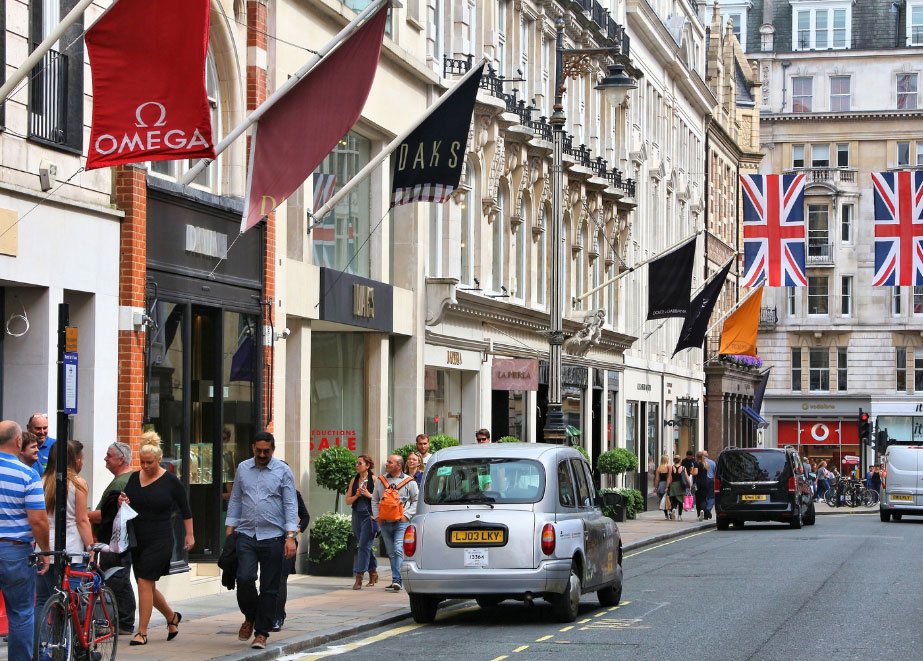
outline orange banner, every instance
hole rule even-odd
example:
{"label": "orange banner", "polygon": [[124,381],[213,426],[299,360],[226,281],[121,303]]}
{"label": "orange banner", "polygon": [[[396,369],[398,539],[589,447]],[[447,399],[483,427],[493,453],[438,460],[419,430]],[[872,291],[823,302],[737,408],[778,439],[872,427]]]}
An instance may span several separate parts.
{"label": "orange banner", "polygon": [[756,346],[763,288],[762,287],[748,299],[732,314],[728,317],[723,326],[719,354],[756,356]]}

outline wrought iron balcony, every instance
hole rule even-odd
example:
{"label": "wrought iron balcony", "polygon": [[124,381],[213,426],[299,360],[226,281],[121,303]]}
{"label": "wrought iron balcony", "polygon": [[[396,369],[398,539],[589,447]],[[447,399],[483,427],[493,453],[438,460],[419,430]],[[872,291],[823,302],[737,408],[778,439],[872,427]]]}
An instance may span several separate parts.
{"label": "wrought iron balcony", "polygon": [[822,167],[814,167],[810,168],[793,168],[785,172],[795,174],[801,173],[805,175],[807,183],[826,183],[834,185],[847,184],[855,185],[857,181],[857,172],[855,169]]}
{"label": "wrought iron balcony", "polygon": [[759,327],[770,329],[775,327],[778,322],[777,311],[777,307],[762,307],[760,310]]}
{"label": "wrought iron balcony", "polygon": [[[68,56],[50,49],[43,57],[39,65],[33,70],[29,85],[29,136],[38,139],[57,144],[66,144],[66,117]],[[39,44],[35,43],[33,48]]]}
{"label": "wrought iron balcony", "polygon": [[824,240],[815,240],[809,239],[807,244],[806,263],[809,265],[833,265],[834,261],[834,247],[832,243],[829,243]]}

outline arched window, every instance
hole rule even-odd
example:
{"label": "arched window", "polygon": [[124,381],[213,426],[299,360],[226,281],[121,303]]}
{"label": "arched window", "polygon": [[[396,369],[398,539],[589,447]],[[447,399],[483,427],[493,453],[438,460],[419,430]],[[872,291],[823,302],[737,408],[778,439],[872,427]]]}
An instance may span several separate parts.
{"label": "arched window", "polygon": [[519,300],[525,300],[526,294],[526,264],[527,260],[526,245],[526,238],[531,222],[530,203],[527,196],[523,201],[522,208],[523,220],[515,230],[515,282],[512,283],[512,290],[513,297]]}
{"label": "arched window", "polygon": [[539,216],[538,225],[546,229],[539,234],[536,243],[536,272],[535,301],[537,305],[543,307],[546,305],[546,301],[548,282],[547,271],[548,249],[546,218],[546,210],[544,205],[539,205]]}
{"label": "arched window", "polygon": [[480,199],[476,176],[474,170],[473,163],[469,160],[467,165],[465,182],[468,189],[467,194],[462,198],[461,209],[460,263],[460,281],[465,284],[473,284],[475,255],[475,230],[477,215],[480,204]]}
{"label": "arched window", "polygon": [[499,187],[498,198],[498,208],[494,222],[493,233],[492,289],[498,293],[504,284],[504,275],[505,239],[504,232],[509,206],[509,196],[505,186],[502,182]]}

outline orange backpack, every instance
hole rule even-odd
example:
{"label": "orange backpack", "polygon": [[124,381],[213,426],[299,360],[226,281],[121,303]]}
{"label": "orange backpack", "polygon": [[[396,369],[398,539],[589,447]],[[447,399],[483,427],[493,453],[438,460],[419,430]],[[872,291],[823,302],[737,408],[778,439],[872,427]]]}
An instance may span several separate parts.
{"label": "orange backpack", "polygon": [[396,485],[390,485],[384,476],[378,475],[379,478],[385,486],[384,492],[379,503],[379,516],[382,521],[389,522],[400,521],[404,515],[403,505],[399,496],[399,490],[413,480],[413,477],[409,477],[403,481]]}

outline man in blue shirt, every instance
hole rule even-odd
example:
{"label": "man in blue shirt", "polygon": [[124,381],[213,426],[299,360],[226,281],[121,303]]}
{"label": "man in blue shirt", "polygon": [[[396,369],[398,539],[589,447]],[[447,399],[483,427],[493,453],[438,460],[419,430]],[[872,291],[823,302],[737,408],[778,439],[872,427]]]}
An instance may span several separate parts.
{"label": "man in blue shirt", "polygon": [[[31,661],[33,654],[34,604],[36,569],[29,566],[29,556],[32,551],[32,543],[36,542],[41,550],[49,550],[49,524],[45,510],[44,495],[41,482],[32,470],[19,460],[22,433],[19,425],[12,421],[1,421],[0,426],[0,590],[3,594],[9,626],[8,641],[8,661]],[[48,556],[39,558],[39,573],[43,574],[49,569]]]}
{"label": "man in blue shirt", "polygon": [[[264,649],[276,617],[277,598],[284,559],[294,557],[296,550],[295,539],[298,533],[297,499],[293,474],[285,463],[273,457],[275,446],[274,438],[270,432],[259,432],[254,437],[252,448],[254,457],[241,463],[237,468],[226,517],[227,535],[237,532],[236,547],[238,566],[236,579],[238,605],[245,618],[238,632],[239,640],[246,641],[255,633],[251,648]],[[260,592],[256,589],[257,569],[260,576]]]}
{"label": "man in blue shirt", "polygon": [[57,440],[48,436],[48,418],[46,413],[34,413],[30,418],[27,424],[27,430],[39,437],[39,451],[38,460],[40,467],[39,472],[43,472],[48,462],[49,452]]}
{"label": "man in blue shirt", "polygon": [[27,466],[31,468],[41,482],[42,477],[42,470],[41,466],[38,462],[38,456],[39,450],[38,446],[39,440],[35,434],[25,431],[22,435],[21,449],[19,453],[19,460]]}

